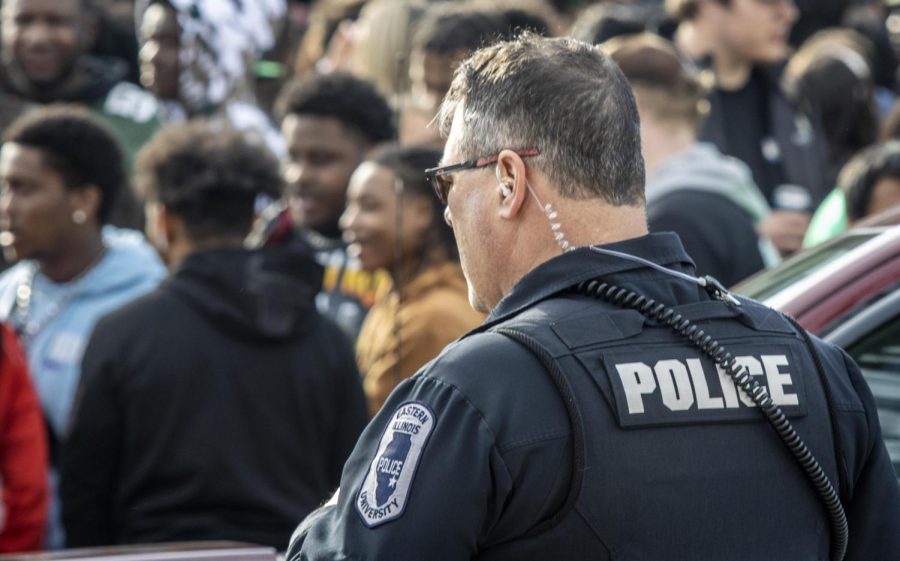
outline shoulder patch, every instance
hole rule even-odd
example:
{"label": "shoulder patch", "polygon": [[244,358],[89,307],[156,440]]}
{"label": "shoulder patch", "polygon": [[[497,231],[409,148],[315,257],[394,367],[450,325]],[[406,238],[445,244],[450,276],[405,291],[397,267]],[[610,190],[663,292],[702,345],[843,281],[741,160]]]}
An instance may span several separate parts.
{"label": "shoulder patch", "polygon": [[371,464],[355,501],[356,510],[367,527],[372,528],[398,518],[403,514],[419,461],[436,422],[435,416],[429,407],[418,401],[410,401],[401,404],[392,416],[383,434],[374,458]]}

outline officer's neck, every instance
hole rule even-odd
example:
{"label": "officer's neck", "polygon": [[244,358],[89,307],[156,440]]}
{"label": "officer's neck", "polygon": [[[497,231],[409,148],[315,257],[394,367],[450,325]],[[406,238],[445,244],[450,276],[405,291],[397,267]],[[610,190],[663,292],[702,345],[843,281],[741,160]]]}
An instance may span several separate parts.
{"label": "officer's neck", "polygon": [[555,220],[561,227],[554,231],[547,216],[540,212],[531,213],[523,219],[520,231],[504,254],[512,256],[505,261],[506,266],[499,271],[501,297],[506,295],[529,272],[549,260],[559,256],[565,251],[556,238],[556,233],[563,233],[571,249],[593,245],[603,245],[642,236],[648,233],[645,209],[643,203],[635,206],[614,206],[597,199],[583,200],[558,197],[553,203],[557,216]]}

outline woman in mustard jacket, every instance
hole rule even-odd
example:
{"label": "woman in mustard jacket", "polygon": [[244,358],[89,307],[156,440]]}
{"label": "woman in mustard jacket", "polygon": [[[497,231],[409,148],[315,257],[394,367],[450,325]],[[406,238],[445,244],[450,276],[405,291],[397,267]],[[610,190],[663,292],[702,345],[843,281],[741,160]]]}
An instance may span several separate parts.
{"label": "woman in mustard jacket", "polygon": [[436,165],[442,154],[432,149],[389,147],[373,155],[361,164],[352,176],[347,193],[347,208],[340,222],[350,253],[358,258],[364,270],[387,269],[392,281],[382,288],[363,325],[357,344],[357,362],[362,373],[371,415],[377,412],[394,387],[440,353],[445,346],[481,323],[485,317],[469,307],[466,282],[459,263],[453,232],[443,221],[443,207],[432,192],[422,170]]}

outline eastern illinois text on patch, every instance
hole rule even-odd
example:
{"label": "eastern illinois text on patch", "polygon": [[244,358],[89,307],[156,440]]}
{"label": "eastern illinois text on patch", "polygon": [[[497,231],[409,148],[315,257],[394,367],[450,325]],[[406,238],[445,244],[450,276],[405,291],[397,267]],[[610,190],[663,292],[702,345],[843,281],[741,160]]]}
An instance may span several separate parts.
{"label": "eastern illinois text on patch", "polygon": [[366,526],[373,527],[398,518],[404,512],[418,464],[428,439],[434,427],[436,420],[430,408],[420,402],[411,401],[401,404],[390,419],[379,444],[377,451],[364,480],[355,503],[356,508]]}

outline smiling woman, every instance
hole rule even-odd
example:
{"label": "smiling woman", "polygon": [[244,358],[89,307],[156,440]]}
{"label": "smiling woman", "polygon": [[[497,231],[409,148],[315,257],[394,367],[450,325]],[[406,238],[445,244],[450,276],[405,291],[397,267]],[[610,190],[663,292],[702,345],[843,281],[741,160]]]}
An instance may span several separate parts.
{"label": "smiling woman", "polygon": [[422,170],[438,161],[441,153],[428,149],[391,147],[374,154],[360,165],[352,176],[347,194],[347,208],[340,221],[349,252],[358,258],[363,268],[370,271],[386,269],[394,282],[383,289],[363,324],[357,346],[357,361],[362,373],[371,415],[376,413],[395,386],[441,352],[445,346],[481,323],[483,316],[471,309],[468,303],[466,282],[459,264],[453,232],[443,222],[443,207],[434,196]]}

